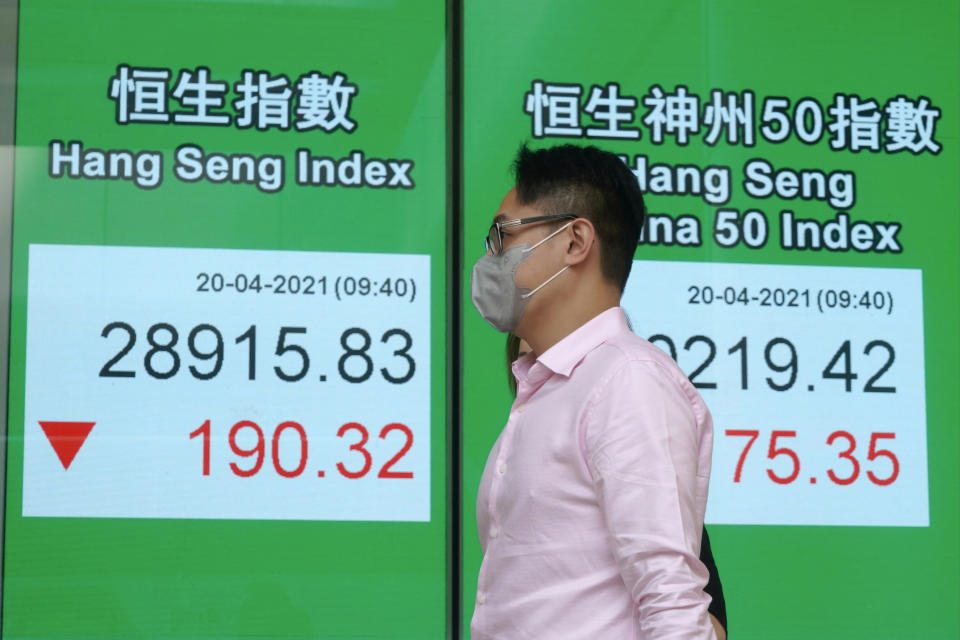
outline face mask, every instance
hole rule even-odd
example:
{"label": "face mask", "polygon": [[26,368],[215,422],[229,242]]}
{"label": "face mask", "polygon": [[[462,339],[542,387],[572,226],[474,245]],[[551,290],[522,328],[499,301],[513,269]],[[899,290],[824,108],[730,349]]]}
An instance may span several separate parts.
{"label": "face mask", "polygon": [[533,245],[519,245],[503,250],[499,256],[487,255],[480,258],[474,266],[471,275],[471,298],[475,307],[484,319],[497,330],[503,332],[510,332],[515,329],[531,296],[566,270],[569,266],[565,266],[532,290],[518,287],[515,281],[515,273],[520,264],[528,259],[536,248],[567,228],[573,222],[569,222]]}

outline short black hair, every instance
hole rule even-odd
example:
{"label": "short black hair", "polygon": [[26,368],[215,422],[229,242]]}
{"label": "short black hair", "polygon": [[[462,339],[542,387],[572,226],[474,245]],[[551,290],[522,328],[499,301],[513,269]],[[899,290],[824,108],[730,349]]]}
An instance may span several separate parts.
{"label": "short black hair", "polygon": [[519,150],[513,165],[518,204],[535,206],[545,213],[571,213],[590,220],[596,230],[601,250],[600,260],[603,277],[623,290],[629,275],[645,216],[643,198],[636,177],[618,156],[593,146],[584,147],[567,144],[533,151],[524,143]]}

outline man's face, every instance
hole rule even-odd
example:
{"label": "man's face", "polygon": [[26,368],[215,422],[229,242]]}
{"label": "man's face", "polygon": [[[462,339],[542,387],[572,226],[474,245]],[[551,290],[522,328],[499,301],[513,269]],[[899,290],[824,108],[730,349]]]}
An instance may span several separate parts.
{"label": "man's face", "polygon": [[[518,287],[533,290],[563,268],[564,233],[561,233],[534,249],[532,254],[518,267],[514,277]],[[501,232],[504,251],[515,245],[525,245],[532,246],[569,221],[557,220],[505,227]],[[515,188],[511,188],[503,199],[492,222],[500,222],[544,215],[544,212],[532,205],[522,205],[518,203]],[[555,281],[532,296],[524,316],[536,307],[542,307],[544,302],[560,289],[559,282]]]}

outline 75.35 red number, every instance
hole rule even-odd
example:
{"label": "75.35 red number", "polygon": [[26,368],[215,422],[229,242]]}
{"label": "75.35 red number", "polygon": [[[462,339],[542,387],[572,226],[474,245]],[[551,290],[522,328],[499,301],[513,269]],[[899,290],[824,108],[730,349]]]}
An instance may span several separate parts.
{"label": "75.35 red number", "polygon": [[[838,459],[845,461],[846,469],[830,469],[826,471],[828,478],[837,485],[850,485],[860,476],[861,464],[854,454],[857,444],[854,435],[845,430],[838,430],[831,433],[826,440],[826,446],[833,446],[836,441],[843,441],[848,445],[837,453]],[[778,474],[773,468],[767,468],[766,473],[773,482],[784,485],[794,482],[800,474],[801,462],[797,452],[781,442],[785,439],[797,437],[797,432],[793,430],[775,430],[771,432],[767,454],[767,459],[774,460],[779,457],[784,457],[790,461],[790,472],[784,475]],[[880,486],[890,485],[896,480],[900,472],[899,460],[893,451],[879,447],[880,441],[885,439],[894,440],[896,434],[889,432],[872,432],[870,436],[866,461],[873,461],[879,458],[886,458],[890,464],[890,474],[884,477],[877,474],[872,470],[867,470],[866,475],[871,482]],[[724,433],[728,436],[748,438],[739,456],[734,474],[733,483],[740,483],[744,463],[751,448],[760,435],[760,430],[736,429],[727,429]],[[816,476],[810,478],[811,485],[816,482]]]}

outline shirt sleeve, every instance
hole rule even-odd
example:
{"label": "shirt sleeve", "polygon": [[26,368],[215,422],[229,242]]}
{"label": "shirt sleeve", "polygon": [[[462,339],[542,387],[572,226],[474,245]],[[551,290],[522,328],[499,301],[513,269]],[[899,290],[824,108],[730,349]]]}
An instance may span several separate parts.
{"label": "shirt sleeve", "polygon": [[585,413],[582,447],[609,530],[617,566],[635,605],[642,636],[646,639],[712,639],[716,637],[707,613],[710,598],[703,590],[709,574],[698,557],[703,519],[702,506],[698,506],[697,493],[702,441],[697,419],[686,395],[665,369],[653,361],[631,360],[616,368],[605,380],[600,382]]}

